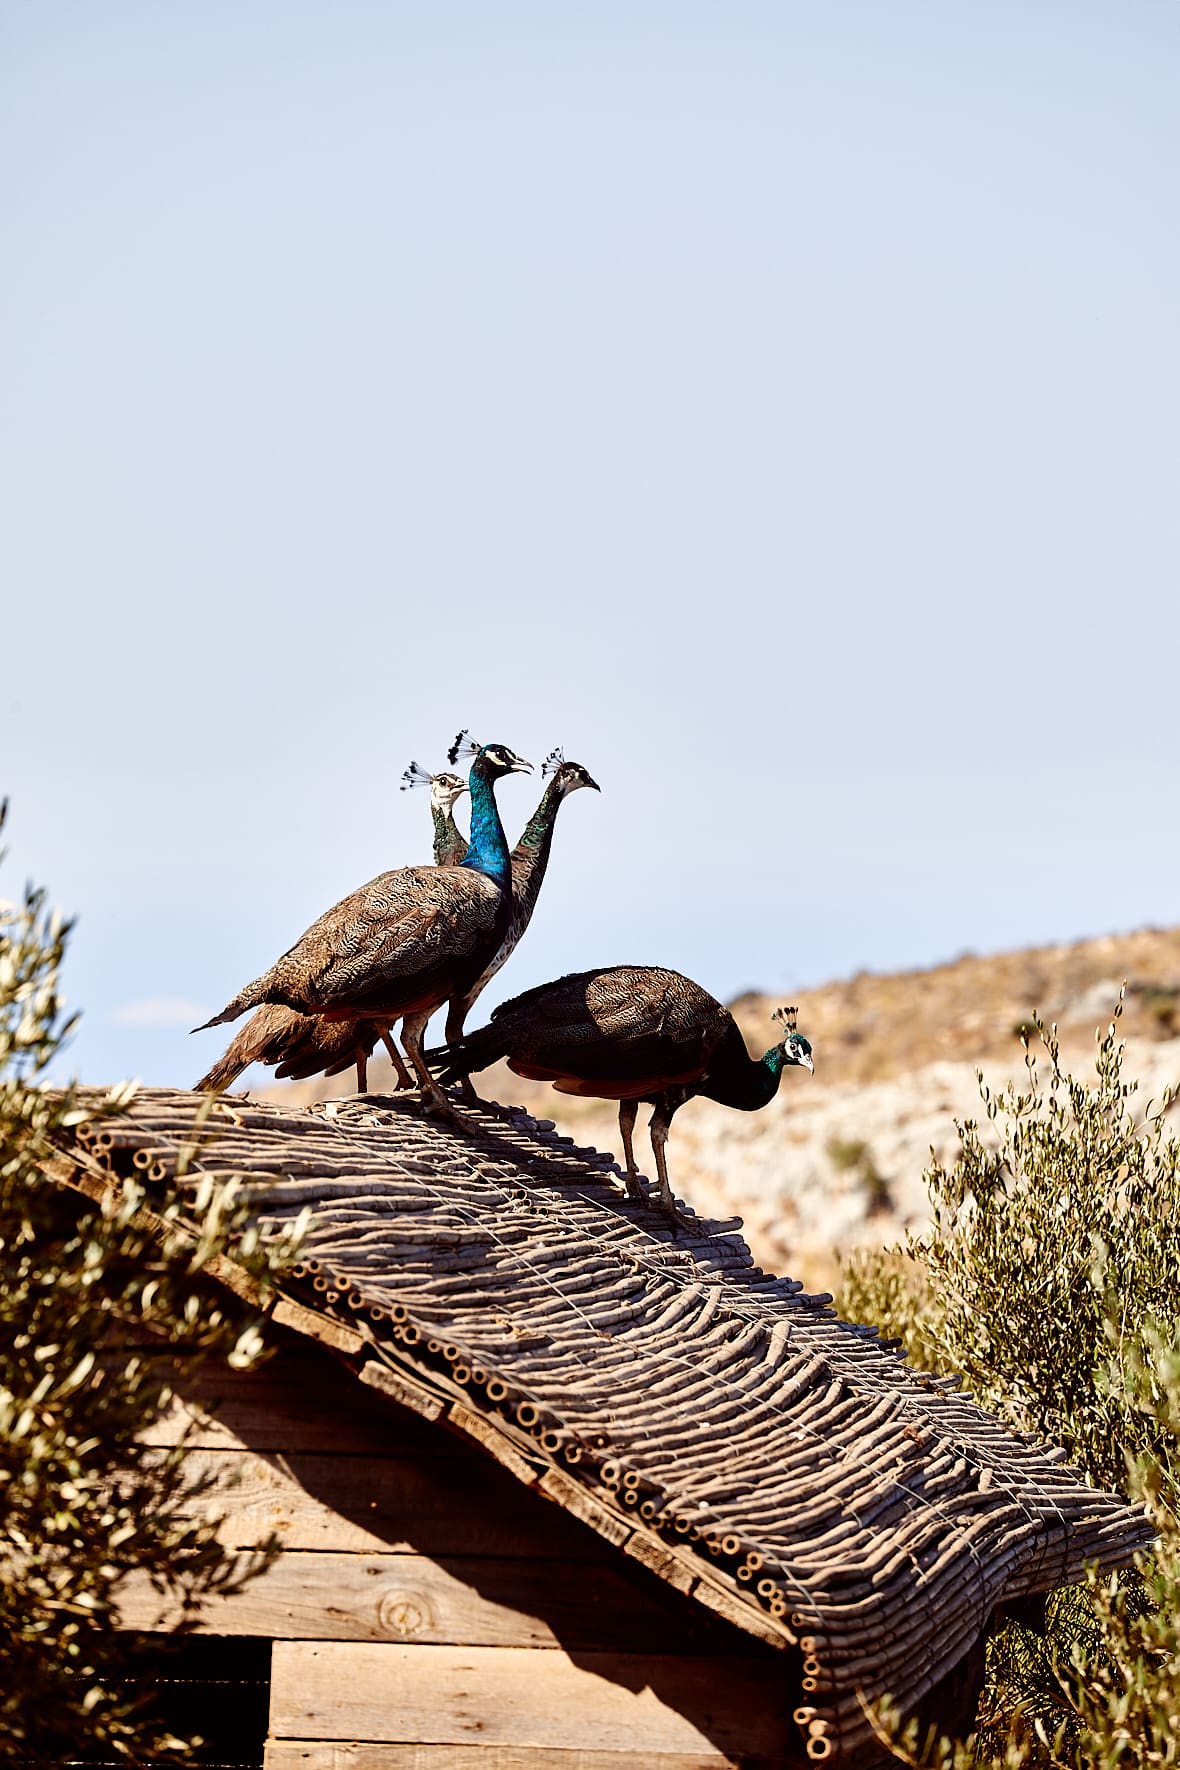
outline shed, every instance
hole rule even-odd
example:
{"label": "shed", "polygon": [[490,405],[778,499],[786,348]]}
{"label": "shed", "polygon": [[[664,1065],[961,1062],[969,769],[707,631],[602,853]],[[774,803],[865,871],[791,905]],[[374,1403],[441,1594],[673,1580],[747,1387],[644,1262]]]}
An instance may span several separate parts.
{"label": "shed", "polygon": [[[217,1421],[200,1429],[189,1453],[222,1477],[226,1541],[248,1545],[274,1527],[285,1545],[279,1561],[240,1596],[211,1603],[200,1624],[208,1636],[270,1643],[263,1760],[268,1770],[693,1770],[875,1761],[869,1705],[884,1694],[948,1720],[970,1711],[981,1673],[982,1641],[996,1608],[1081,1577],[1086,1563],[1122,1567],[1152,1538],[1143,1512],[1086,1485],[1059,1452],[1021,1440],[943,1381],[913,1369],[870,1328],[838,1321],[827,1298],[758,1269],[733,1222],[673,1230],[659,1212],[624,1197],[613,1161],[514,1109],[481,1104],[455,1128],[422,1119],[416,1101],[368,1097],[299,1111],[223,1096],[200,1124],[193,1093],[143,1089],[122,1113],[84,1123],[48,1171],[96,1197],[125,1175],[191,1185],[204,1173],[244,1175],[258,1218],[277,1224],[312,1206],[312,1229],[271,1313],[283,1344],[258,1372],[217,1378]],[[147,1589],[127,1593],[126,1626],[166,1630],[159,1599]],[[252,1281],[227,1262],[217,1276],[249,1294]]]}

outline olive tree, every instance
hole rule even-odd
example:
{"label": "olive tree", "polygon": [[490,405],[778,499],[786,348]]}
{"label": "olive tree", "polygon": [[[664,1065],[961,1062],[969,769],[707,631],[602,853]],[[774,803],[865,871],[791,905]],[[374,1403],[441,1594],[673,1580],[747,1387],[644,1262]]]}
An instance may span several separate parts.
{"label": "olive tree", "polygon": [[1094,1078],[1076,1079],[1064,1069],[1056,1032],[1035,1017],[1023,1032],[1025,1081],[995,1092],[979,1077],[984,1119],[959,1123],[960,1153],[951,1165],[933,1162],[926,1175],[932,1210],[930,1230],[901,1249],[861,1256],[844,1271],[841,1311],[900,1337],[915,1361],[961,1377],[973,1395],[1016,1429],[1065,1446],[1073,1462],[1095,1481],[1146,1503],[1159,1533],[1156,1549],[1133,1572],[1052,1593],[1036,1623],[1011,1621],[993,1635],[978,1734],[969,1743],[896,1743],[899,1758],[943,1766],[1066,1766],[1098,1769],[1175,1763],[1180,1749],[1180,1148],[1169,1128],[1170,1095],[1137,1111],[1136,1086],[1124,1079],[1119,1005],[1113,1022],[1098,1035]]}
{"label": "olive tree", "polygon": [[[229,1249],[266,1284],[285,1251],[262,1247],[231,1186],[207,1187],[191,1200],[153,1198],[149,1222],[140,1185],[115,1181],[99,1203],[48,1179],[43,1168],[83,1116],[74,1091],[46,1087],[46,1072],[69,1030],[58,986],[70,926],[48,909],[42,891],[29,889],[20,902],[0,902],[0,1764],[57,1767],[84,1749],[133,1763],[185,1762],[196,1743],[170,1734],[120,1679],[127,1647],[117,1630],[120,1591],[129,1580],[148,1580],[190,1624],[206,1597],[235,1590],[265,1567],[274,1545],[243,1555],[225,1549],[217,1538],[206,1483],[191,1472],[184,1441],[166,1450],[145,1448],[141,1435],[171,1399],[164,1365],[185,1369],[202,1358],[249,1366],[263,1351],[259,1316],[207,1277],[210,1260]],[[145,1342],[168,1349],[167,1361],[143,1356]],[[123,1106],[133,1090],[115,1089],[107,1110]]]}

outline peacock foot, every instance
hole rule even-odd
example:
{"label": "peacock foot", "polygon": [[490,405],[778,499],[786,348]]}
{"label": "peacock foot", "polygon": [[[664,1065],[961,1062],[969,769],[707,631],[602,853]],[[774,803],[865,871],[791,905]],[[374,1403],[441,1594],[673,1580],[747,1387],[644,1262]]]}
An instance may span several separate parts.
{"label": "peacock foot", "polygon": [[662,1212],[674,1226],[688,1229],[699,1233],[702,1228],[702,1220],[690,1205],[668,1193],[660,1196],[659,1205]]}
{"label": "peacock foot", "polygon": [[424,1116],[453,1125],[460,1125],[464,1122],[461,1114],[457,1111],[455,1103],[446,1096],[436,1085],[433,1089],[422,1088],[420,1095],[421,1105]]}
{"label": "peacock foot", "polygon": [[632,1200],[646,1204],[648,1200],[647,1188],[642,1176],[637,1169],[631,1168],[624,1171],[624,1178],[627,1195]]}

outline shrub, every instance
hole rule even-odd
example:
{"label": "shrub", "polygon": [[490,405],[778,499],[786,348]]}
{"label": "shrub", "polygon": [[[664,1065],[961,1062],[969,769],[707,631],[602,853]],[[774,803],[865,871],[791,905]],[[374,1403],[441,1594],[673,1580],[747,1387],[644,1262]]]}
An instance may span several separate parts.
{"label": "shrub", "polygon": [[[136,1764],[186,1761],[195,1743],[167,1734],[118,1683],[125,1648],[116,1628],[120,1588],[131,1578],[147,1579],[191,1620],[205,1595],[237,1589],[264,1567],[272,1549],[241,1557],[222,1548],[207,1515],[207,1483],[190,1475],[183,1443],[168,1451],[144,1449],[138,1436],[170,1399],[159,1361],[141,1357],[133,1343],[156,1338],[186,1366],[203,1356],[248,1365],[261,1351],[258,1319],[204,1276],[211,1258],[229,1247],[265,1281],[286,1250],[264,1251],[249,1230],[231,1187],[209,1188],[192,1204],[152,1202],[167,1226],[162,1241],[139,1221],[142,1189],[129,1183],[106,1204],[95,1204],[45,1178],[41,1163],[82,1116],[71,1093],[46,1089],[45,1073],[69,1028],[57,987],[69,926],[47,911],[41,892],[29,890],[21,904],[0,904],[0,1544],[0,1764],[59,1767],[83,1747]],[[110,1105],[124,1104],[131,1090],[113,1091]]]}
{"label": "shrub", "polygon": [[1174,1763],[1180,1743],[1180,1507],[1180,1145],[1165,1129],[1167,1098],[1135,1117],[1135,1085],[1122,1081],[1121,998],[1114,1020],[1098,1041],[1095,1081],[1078,1083],[1063,1070],[1055,1030],[1034,1019],[1037,1047],[1025,1032],[1026,1083],[994,1093],[980,1080],[988,1137],[975,1120],[960,1124],[961,1154],[949,1168],[935,1160],[926,1174],[932,1204],[932,1227],[906,1250],[862,1257],[846,1270],[841,1309],[900,1337],[916,1362],[961,1374],[974,1396],[1015,1428],[1061,1444],[1092,1480],[1146,1501],[1160,1532],[1157,1548],[1138,1570],[1052,1595],[1038,1627],[1011,1622],[992,1638],[979,1734],[971,1744],[919,1744],[913,1731],[895,1749],[906,1762],[951,1765],[1123,1766]]}

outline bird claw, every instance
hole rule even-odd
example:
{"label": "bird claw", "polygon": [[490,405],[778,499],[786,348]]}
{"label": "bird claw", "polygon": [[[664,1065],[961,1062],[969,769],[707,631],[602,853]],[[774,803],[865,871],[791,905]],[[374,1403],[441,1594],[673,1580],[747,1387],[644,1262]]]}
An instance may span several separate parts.
{"label": "bird claw", "polygon": [[674,1226],[679,1226],[700,1233],[704,1227],[704,1221],[692,1207],[683,1201],[670,1195],[659,1200],[660,1207],[664,1214]]}
{"label": "bird claw", "polygon": [[457,1111],[455,1103],[440,1091],[424,1093],[421,1098],[421,1107],[424,1116],[454,1125],[460,1125],[464,1122],[461,1114]]}

